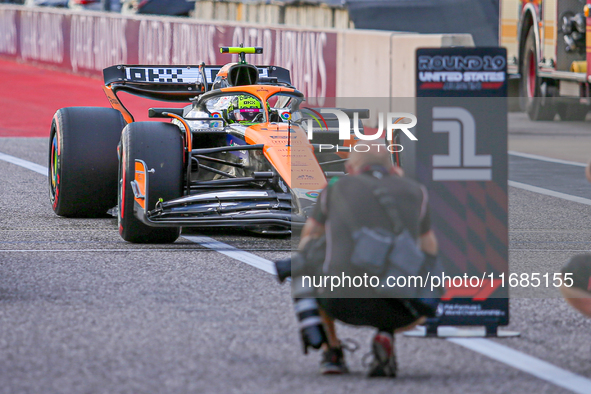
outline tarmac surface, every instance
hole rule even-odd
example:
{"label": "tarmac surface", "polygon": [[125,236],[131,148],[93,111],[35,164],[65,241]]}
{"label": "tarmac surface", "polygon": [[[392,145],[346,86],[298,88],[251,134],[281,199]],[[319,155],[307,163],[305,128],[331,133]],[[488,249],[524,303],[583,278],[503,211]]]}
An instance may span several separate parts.
{"label": "tarmac surface", "polygon": [[[538,376],[511,365],[511,360],[500,361],[446,340],[396,336],[400,376],[396,379],[365,379],[362,357],[368,351],[373,330],[339,325],[340,337],[358,340],[362,349],[346,356],[352,373],[346,376],[321,377],[318,373],[319,352],[303,356],[288,286],[278,284],[273,275],[188,239],[204,235],[267,260],[289,256],[291,238],[262,237],[240,231],[188,232],[172,245],[135,245],[124,242],[117,233],[116,219],[68,219],[55,216],[49,203],[46,177],[28,169],[0,160],[0,383],[0,393],[359,393],[435,393],[567,393],[573,391],[551,382],[556,370],[540,370]],[[591,248],[590,206],[513,187],[509,189],[510,216],[510,272],[556,273],[571,256]],[[579,315],[560,298],[557,289],[549,288],[533,294],[512,289],[510,330],[521,331],[521,337],[485,340],[484,344],[499,344],[572,373],[559,382],[574,382],[579,378],[591,379],[591,321]],[[591,138],[591,122],[565,124],[558,122],[531,123],[521,114],[510,114],[510,149],[516,150],[515,143],[532,148],[521,152],[582,162],[588,158],[569,158],[568,149],[576,150]],[[589,199],[591,186],[581,182],[582,167],[511,155],[510,180]],[[44,137],[31,138],[1,137],[0,152],[46,167],[48,142]],[[567,138],[559,141],[558,153],[536,145],[540,138],[551,134],[566,131]],[[576,392],[591,392],[584,379]]]}

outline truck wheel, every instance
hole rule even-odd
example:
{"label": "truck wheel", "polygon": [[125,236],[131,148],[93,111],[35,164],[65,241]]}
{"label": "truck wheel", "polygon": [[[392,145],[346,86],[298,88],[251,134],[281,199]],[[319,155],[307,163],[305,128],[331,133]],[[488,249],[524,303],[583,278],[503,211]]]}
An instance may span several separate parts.
{"label": "truck wheel", "polygon": [[98,217],[105,216],[108,209],[117,205],[117,176],[118,170],[117,147],[125,121],[119,112],[111,108],[89,107],[70,107],[59,109],[54,115],[50,131],[48,168],[49,194],[53,210],[58,215],[68,217]]}
{"label": "truck wheel", "polygon": [[121,150],[119,187],[118,216],[119,231],[122,238],[128,242],[139,243],[172,243],[180,236],[180,227],[151,227],[141,222],[134,214],[134,196],[131,184],[135,177],[135,160],[139,159],[145,162],[148,168],[155,171],[145,175],[149,178],[146,203],[149,211],[154,209],[157,201],[161,198],[166,201],[182,196],[183,188],[183,142],[179,128],[174,124],[155,122],[137,122],[127,125],[123,131],[121,142]]}
{"label": "truck wheel", "polygon": [[523,57],[521,64],[521,77],[522,84],[521,95],[524,99],[525,109],[530,119],[536,121],[549,120],[553,120],[556,113],[556,108],[552,100],[554,86],[542,81],[538,74],[538,58],[533,27],[529,32],[525,42]]}
{"label": "truck wheel", "polygon": [[589,106],[583,105],[576,103],[571,104],[560,104],[557,109],[559,116],[562,121],[584,121],[589,110],[590,110]]}

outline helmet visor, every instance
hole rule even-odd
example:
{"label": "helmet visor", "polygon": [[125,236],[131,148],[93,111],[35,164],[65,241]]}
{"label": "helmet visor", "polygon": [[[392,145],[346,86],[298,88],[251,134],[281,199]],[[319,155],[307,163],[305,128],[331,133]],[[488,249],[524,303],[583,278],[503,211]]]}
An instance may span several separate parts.
{"label": "helmet visor", "polygon": [[245,121],[250,122],[257,118],[258,115],[263,112],[262,109],[258,108],[249,108],[245,109],[237,109],[233,111],[234,119],[237,121]]}

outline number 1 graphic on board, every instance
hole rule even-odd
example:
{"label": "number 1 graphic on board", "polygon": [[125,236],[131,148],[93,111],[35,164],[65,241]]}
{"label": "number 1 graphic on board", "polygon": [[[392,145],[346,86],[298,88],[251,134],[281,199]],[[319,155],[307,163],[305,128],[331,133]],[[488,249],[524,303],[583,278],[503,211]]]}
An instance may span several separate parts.
{"label": "number 1 graphic on board", "polygon": [[467,110],[460,107],[433,107],[433,123],[432,132],[437,133],[448,133],[448,155],[433,155],[433,181],[492,181],[492,155],[476,155],[476,130],[474,116]]}

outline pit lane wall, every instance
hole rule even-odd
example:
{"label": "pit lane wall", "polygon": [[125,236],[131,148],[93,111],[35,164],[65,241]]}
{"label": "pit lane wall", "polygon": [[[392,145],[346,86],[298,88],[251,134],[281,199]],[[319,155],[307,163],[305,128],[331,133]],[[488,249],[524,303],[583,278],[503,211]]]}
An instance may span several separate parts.
{"label": "pit lane wall", "polygon": [[216,64],[224,64],[237,58],[219,54],[219,46],[227,45],[264,46],[264,55],[252,56],[247,60],[252,63],[277,65],[292,70],[292,83],[308,97],[414,97],[414,49],[427,46],[471,45],[473,39],[468,35],[421,35],[371,31],[302,28],[280,25],[264,27],[250,24],[196,20],[192,19],[125,15],[106,13],[75,11],[43,7],[37,8],[0,4],[0,56],[22,62],[36,64],[84,75],[102,76],[102,69],[114,64]]}

